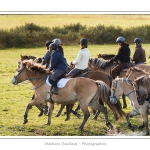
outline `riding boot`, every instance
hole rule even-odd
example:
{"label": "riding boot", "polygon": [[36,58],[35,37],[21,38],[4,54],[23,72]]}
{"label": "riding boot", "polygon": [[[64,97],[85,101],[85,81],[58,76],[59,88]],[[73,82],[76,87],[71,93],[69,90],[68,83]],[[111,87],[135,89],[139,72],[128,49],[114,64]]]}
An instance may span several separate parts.
{"label": "riding boot", "polygon": [[51,92],[53,94],[59,95],[58,94],[57,81],[58,80],[53,79],[52,81],[52,85]]}
{"label": "riding boot", "polygon": [[51,91],[52,94],[54,94],[58,95],[58,88],[57,87],[53,87]]}

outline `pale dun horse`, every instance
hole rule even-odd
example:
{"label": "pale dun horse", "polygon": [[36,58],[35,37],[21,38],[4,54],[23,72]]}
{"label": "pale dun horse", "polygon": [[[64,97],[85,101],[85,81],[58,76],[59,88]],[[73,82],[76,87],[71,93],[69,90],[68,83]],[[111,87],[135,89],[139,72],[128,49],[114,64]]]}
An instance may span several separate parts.
{"label": "pale dun horse", "polygon": [[[52,96],[51,100],[49,92],[50,88],[45,82],[47,77],[46,73],[47,71],[40,65],[36,63],[32,60],[27,60],[25,61],[21,61],[18,70],[17,68],[17,73],[12,80],[12,83],[15,85],[22,82],[26,80],[29,80],[33,86],[35,90],[35,97],[27,106],[24,116],[24,124],[28,122],[27,118],[29,109],[31,109],[33,105],[39,105],[42,107],[45,102],[49,102],[48,115],[48,120],[46,124],[46,125],[50,125],[51,123],[51,118],[54,107],[54,103],[61,104],[73,104],[77,101],[79,102],[81,109],[83,113],[83,120],[79,128],[82,132],[84,126],[88,119],[90,115],[89,111],[88,110],[88,106],[95,110],[97,110],[101,112],[103,112],[104,116],[105,116],[106,124],[111,130],[113,127],[108,118],[107,108],[99,104],[99,98],[103,100],[103,102],[104,102],[110,106],[115,106],[110,103],[109,99],[110,89],[105,83],[101,81],[95,82],[94,80],[86,78],[74,78],[68,81],[64,88],[59,88],[58,91],[58,95],[52,95]],[[117,107],[115,110],[111,110],[116,112],[113,113],[116,113],[117,109]],[[39,81],[33,79],[38,78],[39,78]],[[111,107],[109,108],[114,108],[115,107]]]}
{"label": "pale dun horse", "polygon": [[150,114],[150,109],[147,109],[148,101],[145,101],[145,103],[141,105],[141,104],[138,103],[138,98],[139,100],[141,95],[141,97],[145,96],[146,97],[148,93],[149,91],[150,93],[150,76],[146,77],[147,76],[142,76],[135,80],[135,82],[129,80],[124,78],[118,78],[114,80],[113,80],[111,89],[111,93],[110,100],[112,104],[115,104],[119,99],[120,101],[120,97],[123,93],[130,99],[131,103],[132,111],[127,114],[126,118],[128,126],[133,132],[134,130],[134,128],[131,123],[129,119],[130,117],[138,115],[141,115],[143,119],[143,124],[139,126],[139,128],[143,128],[146,127],[146,135],[150,134],[149,133],[148,120],[148,114]]}

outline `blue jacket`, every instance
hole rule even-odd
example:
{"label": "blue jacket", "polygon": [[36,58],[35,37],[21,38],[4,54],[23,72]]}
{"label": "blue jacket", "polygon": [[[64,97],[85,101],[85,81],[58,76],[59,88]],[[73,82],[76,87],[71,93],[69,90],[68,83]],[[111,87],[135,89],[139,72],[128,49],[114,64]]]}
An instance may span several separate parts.
{"label": "blue jacket", "polygon": [[66,72],[67,74],[68,70],[68,65],[66,60],[62,54],[57,50],[52,50],[51,55],[50,66],[50,70],[54,69],[55,70],[62,70]]}

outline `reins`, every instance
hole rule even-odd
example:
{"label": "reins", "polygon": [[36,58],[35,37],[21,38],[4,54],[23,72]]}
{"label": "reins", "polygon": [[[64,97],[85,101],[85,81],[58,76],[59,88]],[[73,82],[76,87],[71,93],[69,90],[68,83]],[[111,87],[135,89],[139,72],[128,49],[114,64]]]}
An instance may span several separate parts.
{"label": "reins", "polygon": [[[24,80],[22,82],[26,80],[39,80],[44,78],[48,76],[47,75],[45,76],[44,74],[44,76],[37,78],[27,78]],[[15,77],[14,75],[15,81],[17,77],[25,70],[26,66],[25,64],[24,67],[19,71],[18,72],[18,73]],[[38,86],[37,87],[30,89],[33,90],[34,90],[42,86],[46,81],[45,79],[44,82],[43,82]]]}

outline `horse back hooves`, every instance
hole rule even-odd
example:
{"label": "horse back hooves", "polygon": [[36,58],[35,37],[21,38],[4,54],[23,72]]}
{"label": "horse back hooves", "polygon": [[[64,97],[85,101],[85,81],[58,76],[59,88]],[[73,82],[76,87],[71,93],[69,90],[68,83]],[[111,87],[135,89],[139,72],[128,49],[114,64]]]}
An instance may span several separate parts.
{"label": "horse back hooves", "polygon": [[28,121],[28,119],[25,119],[23,123],[24,124],[26,124]]}

